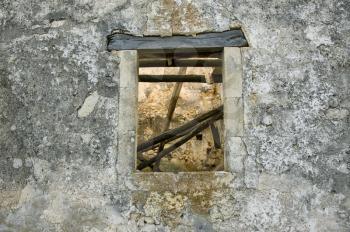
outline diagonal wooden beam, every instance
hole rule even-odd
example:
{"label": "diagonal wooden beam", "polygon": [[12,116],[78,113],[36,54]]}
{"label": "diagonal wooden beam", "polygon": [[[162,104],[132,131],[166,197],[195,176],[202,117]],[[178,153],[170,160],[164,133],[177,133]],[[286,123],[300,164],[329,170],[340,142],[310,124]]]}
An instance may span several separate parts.
{"label": "diagonal wooden beam", "polygon": [[[192,127],[186,130],[184,130],[174,135],[168,139],[165,139],[160,142],[164,141],[166,144],[171,142],[191,132],[195,126]],[[154,144],[150,146],[149,146],[140,152],[138,150],[137,154],[142,154],[142,152],[145,152],[152,149],[159,147],[159,143],[155,143],[157,144]],[[139,156],[141,157],[140,161],[144,160],[143,157]]]}
{"label": "diagonal wooden beam", "polygon": [[169,154],[176,149],[181,146],[189,140],[205,129],[213,122],[217,120],[222,119],[223,115],[223,113],[219,113],[221,114],[216,115],[211,118],[207,119],[197,125],[194,130],[193,130],[187,135],[168,148],[165,149],[149,160],[141,162],[137,167],[137,169],[141,170],[146,167],[152,165],[153,163],[158,161],[163,157]]}
{"label": "diagonal wooden beam", "polygon": [[167,140],[172,139],[178,135],[188,131],[190,129],[197,125],[199,123],[215,115],[222,114],[223,112],[223,106],[221,106],[217,108],[205,113],[186,123],[176,128],[168,130],[169,131],[164,132],[159,135],[148,140],[142,143],[137,146],[137,152],[142,152],[147,150],[151,147],[165,140]]}
{"label": "diagonal wooden beam", "polygon": [[[173,92],[171,97],[167,114],[167,116],[163,131],[167,131],[169,129],[170,123],[174,113],[175,109],[179,96],[182,87],[182,83],[180,82],[175,84]],[[160,143],[158,151],[158,155],[164,148],[165,144],[164,140],[162,143]],[[159,164],[160,164],[160,160],[158,160],[154,166],[154,170],[156,171],[160,171]],[[182,68],[179,70],[179,74],[186,74],[186,72],[187,68]]]}
{"label": "diagonal wooden beam", "polygon": [[169,128],[171,120],[172,119],[179,96],[182,86],[182,85],[181,81],[180,83],[176,83],[174,88],[172,96],[170,101],[165,124],[164,129],[163,131],[167,131]]}

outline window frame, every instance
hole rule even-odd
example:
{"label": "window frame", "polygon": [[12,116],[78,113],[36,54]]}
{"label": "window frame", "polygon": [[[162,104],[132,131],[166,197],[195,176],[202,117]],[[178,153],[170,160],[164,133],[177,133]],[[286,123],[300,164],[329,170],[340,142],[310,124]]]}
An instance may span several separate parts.
{"label": "window frame", "polygon": [[[117,139],[117,149],[118,153],[117,164],[117,171],[122,174],[141,172],[136,169],[137,153],[137,112],[138,90],[138,72],[139,68],[138,61],[138,50],[123,50],[119,51],[114,51],[111,53],[119,58],[119,89],[118,102]],[[244,111],[243,104],[242,81],[243,72],[241,51],[241,47],[224,47],[222,54],[222,73],[224,116],[224,172],[229,172],[233,173],[242,172],[244,169],[235,163],[244,155],[242,151],[243,143],[242,138],[244,134]]]}

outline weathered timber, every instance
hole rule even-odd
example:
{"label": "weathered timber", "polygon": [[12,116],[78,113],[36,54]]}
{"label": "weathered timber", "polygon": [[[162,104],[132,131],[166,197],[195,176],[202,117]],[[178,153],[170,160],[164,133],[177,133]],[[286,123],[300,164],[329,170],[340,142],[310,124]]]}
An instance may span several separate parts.
{"label": "weathered timber", "polygon": [[212,83],[222,83],[222,75],[220,74],[216,74],[212,73],[214,74],[211,74],[210,80],[211,78]]}
{"label": "weathered timber", "polygon": [[222,59],[222,52],[218,51],[214,52],[197,52],[197,50],[192,51],[194,52],[189,52],[188,50],[184,51],[179,50],[171,52],[162,53],[152,52],[154,50],[147,50],[149,51],[142,52],[138,51],[138,56],[139,60],[146,59],[165,59],[169,58],[174,59],[186,59],[190,58],[195,59],[206,59],[211,58]]}
{"label": "weathered timber", "polygon": [[204,75],[139,75],[139,82],[191,82],[206,83],[206,80]]}
{"label": "weathered timber", "polygon": [[[163,131],[167,131],[169,128],[171,120],[172,119],[179,96],[182,87],[182,83],[176,83],[171,97],[166,120]],[[154,171],[160,171],[159,164],[160,164],[160,160],[158,160],[155,164],[153,168]],[[158,153],[160,153],[164,148],[165,144],[164,140],[163,142],[161,142],[159,146]],[[181,73],[179,74],[186,74],[186,72],[187,68],[181,68],[179,72]]]}
{"label": "weathered timber", "polygon": [[182,87],[182,83],[176,83],[174,89],[174,90],[171,97],[167,114],[166,123],[165,121],[164,131],[168,130],[170,125],[171,119],[172,119],[179,96]]}
{"label": "weathered timber", "polygon": [[[162,49],[141,49],[137,50],[139,56],[145,54],[152,54],[161,56],[166,57],[171,57],[171,54],[186,54],[191,57],[195,56],[196,54],[205,53],[218,53],[222,54],[223,50],[223,48],[222,47],[204,48],[192,47],[194,48],[182,48]],[[168,56],[164,56],[168,54],[170,55]],[[222,57],[223,56],[219,57],[222,58]]]}
{"label": "weathered timber", "polygon": [[169,37],[149,36],[142,37],[118,33],[113,34],[108,37],[108,45],[107,47],[109,51],[114,50],[123,50],[158,49],[162,50],[173,49],[180,49],[207,48],[237,47],[244,47],[248,45],[247,41],[243,33],[240,29],[231,30],[222,32],[205,33],[199,34],[195,36],[173,36]]}
{"label": "weathered timber", "polygon": [[222,67],[215,67],[213,71],[213,74],[222,74]]}
{"label": "weathered timber", "polygon": [[214,123],[213,122],[210,126],[211,130],[214,143],[214,147],[218,149],[222,148],[221,147],[221,144],[219,131],[217,127],[216,127]]}
{"label": "weathered timber", "polygon": [[223,114],[223,106],[221,106],[217,108],[205,113],[186,123],[181,126],[167,131],[162,133],[161,134],[146,141],[142,143],[137,146],[137,152],[142,152],[146,150],[150,147],[163,141],[168,140],[172,138],[177,136],[179,134],[187,131],[191,128],[195,126],[199,123],[215,115]]}
{"label": "weathered timber", "polygon": [[[164,142],[166,144],[171,142],[181,137],[182,137],[187,134],[191,132],[189,131],[192,131],[195,126],[192,127],[186,130],[184,130],[180,132],[175,135],[174,135],[170,138],[163,141],[160,142]],[[142,154],[142,152],[147,152],[145,151],[151,150],[155,148],[159,147],[159,143],[155,143],[157,144],[154,144],[148,147],[140,152],[138,150],[137,154]],[[142,161],[142,156],[140,160]]]}
{"label": "weathered timber", "polygon": [[169,65],[169,59],[140,59],[139,62],[139,67],[221,67],[222,65],[222,60],[218,59],[172,59],[171,61],[171,65]]}
{"label": "weathered timber", "polygon": [[169,154],[192,138],[205,129],[213,122],[217,120],[222,119],[223,115],[223,112],[219,114],[214,116],[203,121],[196,126],[195,129],[171,146],[165,149],[149,160],[145,161],[144,161],[137,166],[137,169],[141,170],[146,167],[149,166],[155,162],[159,161],[161,158]]}
{"label": "weathered timber", "polygon": [[[206,79],[204,75],[139,75],[139,82],[189,82],[206,83]],[[221,83],[222,81],[222,75],[220,74],[213,74],[212,77],[214,83]]]}

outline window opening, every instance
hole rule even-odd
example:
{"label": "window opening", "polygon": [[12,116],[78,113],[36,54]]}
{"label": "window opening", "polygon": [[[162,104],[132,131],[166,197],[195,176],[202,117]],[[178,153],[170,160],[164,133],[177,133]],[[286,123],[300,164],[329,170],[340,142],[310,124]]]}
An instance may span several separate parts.
{"label": "window opening", "polygon": [[171,172],[202,171],[224,171],[224,153],[223,136],[224,128],[223,119],[224,115],[223,102],[222,69],[222,49],[212,50],[178,49],[168,51],[142,50],[138,52],[139,73],[138,77],[137,138],[137,160],[136,165],[137,169],[146,172],[156,171]]}
{"label": "window opening", "polygon": [[[241,29],[233,29],[226,32],[204,33],[193,36],[178,35],[169,37],[149,36],[134,36],[115,30],[108,38],[107,50],[115,52],[119,58],[119,73],[120,81],[118,125],[118,158],[117,167],[120,172],[130,173],[132,167],[144,171],[160,171],[169,172],[192,171],[220,171],[239,172],[241,171],[235,163],[244,156],[242,136],[243,137],[244,114],[242,92],[242,70],[241,47],[249,46]],[[200,159],[199,165],[177,165],[178,161],[174,165],[160,161],[159,153],[167,159],[180,150],[178,148],[193,142],[193,152],[201,155],[212,154],[213,150],[221,151],[222,157],[221,162],[207,162],[207,158]],[[185,161],[192,161],[189,156],[182,156]],[[210,140],[210,145],[194,146],[196,144],[204,144]],[[153,97],[156,101],[147,103],[148,98]],[[211,93],[210,98],[204,93]]]}

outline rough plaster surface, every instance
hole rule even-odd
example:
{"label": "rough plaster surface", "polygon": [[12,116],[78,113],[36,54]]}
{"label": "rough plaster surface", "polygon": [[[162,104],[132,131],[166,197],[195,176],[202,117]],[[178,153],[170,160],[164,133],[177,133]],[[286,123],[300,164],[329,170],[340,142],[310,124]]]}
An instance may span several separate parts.
{"label": "rough plaster surface", "polygon": [[[349,51],[350,43],[349,2],[344,0],[332,1],[256,1],[252,0],[230,1],[149,0],[53,1],[1,0],[0,9],[0,231],[313,231],[350,231],[350,129],[349,120],[350,102]],[[146,34],[166,35],[179,33],[190,34],[203,31],[221,31],[242,24],[251,47],[243,51],[244,136],[243,141],[246,159],[232,158],[241,174],[170,175],[142,177],[115,168],[118,157],[116,145],[121,138],[117,138],[117,125],[119,85],[118,58],[106,51],[106,37],[113,29],[121,29],[137,35]],[[83,118],[78,112],[92,93],[99,97]]]}

